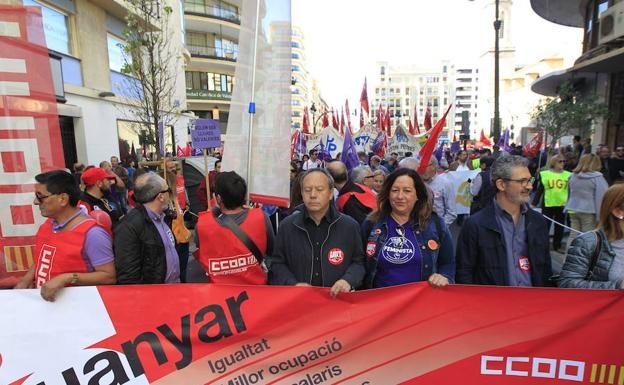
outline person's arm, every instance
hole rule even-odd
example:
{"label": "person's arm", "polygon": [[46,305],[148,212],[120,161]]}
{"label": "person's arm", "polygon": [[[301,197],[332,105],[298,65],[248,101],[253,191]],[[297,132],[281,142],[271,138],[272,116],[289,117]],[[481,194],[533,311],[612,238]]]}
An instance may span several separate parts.
{"label": "person's arm", "polygon": [[456,272],[455,279],[458,284],[472,284],[474,280],[474,272],[477,262],[478,253],[477,226],[471,222],[471,217],[464,222],[464,225],[460,233],[456,250]]}
{"label": "person's arm", "polygon": [[287,238],[288,234],[285,233],[290,229],[283,227],[286,225],[282,225],[276,236],[273,252],[269,258],[267,258],[267,266],[269,270],[269,284],[274,285],[296,285],[298,282],[295,276],[290,269],[288,265],[287,248],[286,249]]}
{"label": "person's arm", "polygon": [[14,288],[15,289],[27,289],[34,288],[35,265],[32,265],[27,272],[17,284]]}
{"label": "person's arm", "polygon": [[623,281],[593,281],[585,279],[589,269],[590,261],[591,257],[594,252],[596,242],[590,242],[587,237],[596,237],[591,233],[587,233],[576,237],[572,242],[568,249],[564,264],[561,271],[558,286],[562,288],[604,289],[621,289]]}
{"label": "person's arm", "polygon": [[456,267],[456,263],[454,253],[455,248],[454,246],[452,237],[447,225],[441,222],[441,227],[443,234],[439,235],[440,242],[437,263],[437,272],[447,278],[450,283],[455,283]]}
{"label": "person's arm", "polygon": [[267,232],[267,246],[266,255],[272,255],[275,242],[275,235],[273,229],[272,224],[269,217],[266,213],[263,213],[265,220],[265,225]]}
{"label": "person's arm", "polygon": [[470,184],[470,192],[472,196],[476,196],[479,194],[482,184],[482,177],[480,173],[473,179],[473,180]]}
{"label": "person's arm", "polygon": [[138,235],[134,229],[129,226],[126,222],[122,222],[114,229],[114,238],[115,266],[117,274],[117,284],[137,284],[142,281],[141,276],[142,266],[143,262],[142,249]]}
{"label": "person's arm", "polygon": [[[357,241],[353,243],[354,247],[351,263],[347,269],[342,279],[349,283],[352,290],[360,287],[364,278],[366,271],[364,265],[366,259],[362,243]],[[360,229],[356,222],[349,227],[346,239],[358,240],[360,236]]]}
{"label": "person's arm", "polygon": [[115,185],[118,189],[122,190],[126,188],[126,184],[124,182],[117,174],[113,173],[113,174],[115,177]]}
{"label": "person's arm", "polygon": [[113,262],[110,262],[103,265],[94,267],[94,271],[87,273],[64,273],[57,276],[43,284],[41,288],[41,295],[45,300],[53,302],[54,301],[59,290],[69,285],[88,286],[92,286],[102,284],[115,284],[115,266]]}
{"label": "person's arm", "polygon": [[456,211],[455,196],[455,192],[453,187],[451,183],[445,183],[444,188],[444,200],[445,205],[444,222],[449,226],[456,220],[457,216]]}

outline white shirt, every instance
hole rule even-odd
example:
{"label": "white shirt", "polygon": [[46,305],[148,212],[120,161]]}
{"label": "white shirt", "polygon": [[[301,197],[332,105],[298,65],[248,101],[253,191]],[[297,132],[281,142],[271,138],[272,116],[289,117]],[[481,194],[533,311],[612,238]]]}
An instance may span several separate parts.
{"label": "white shirt", "polygon": [[310,169],[318,168],[320,167],[320,163],[319,160],[313,161],[315,160],[310,159],[304,163],[302,167],[302,170],[306,171]]}

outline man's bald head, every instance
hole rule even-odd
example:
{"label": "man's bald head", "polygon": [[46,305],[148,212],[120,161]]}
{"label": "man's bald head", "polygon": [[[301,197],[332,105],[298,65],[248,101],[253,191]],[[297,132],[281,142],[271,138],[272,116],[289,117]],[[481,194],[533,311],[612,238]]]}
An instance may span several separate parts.
{"label": "man's bald head", "polygon": [[346,165],[340,161],[333,161],[326,166],[326,168],[329,172],[333,178],[335,183],[340,185],[347,182],[348,178],[348,174]]}
{"label": "man's bald head", "polygon": [[419,160],[413,157],[409,157],[402,159],[399,163],[399,168],[404,168],[411,169],[417,171],[420,165],[420,164]]}

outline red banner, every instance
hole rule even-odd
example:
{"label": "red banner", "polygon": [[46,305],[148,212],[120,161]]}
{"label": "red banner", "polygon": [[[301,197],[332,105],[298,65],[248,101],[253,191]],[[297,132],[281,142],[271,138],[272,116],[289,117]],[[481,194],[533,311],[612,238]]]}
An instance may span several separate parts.
{"label": "red banner", "polygon": [[34,237],[39,226],[43,221],[38,209],[33,205],[34,193],[34,176],[42,172],[65,167],[64,163],[62,145],[50,64],[50,58],[46,47],[40,8],[0,5],[0,201],[2,208],[0,212],[0,287],[12,286],[34,262]]}
{"label": "red banner", "polygon": [[620,331],[624,318],[623,294],[615,291],[602,291],[461,286],[433,289],[424,283],[340,295],[332,300],[327,289],[295,287],[191,285],[119,286],[65,289],[54,304],[43,302],[36,290],[0,291],[0,301],[6,310],[0,316],[0,379],[9,384],[186,384],[250,385],[255,384],[501,384],[622,383],[624,379],[624,360],[621,354],[624,336]]}

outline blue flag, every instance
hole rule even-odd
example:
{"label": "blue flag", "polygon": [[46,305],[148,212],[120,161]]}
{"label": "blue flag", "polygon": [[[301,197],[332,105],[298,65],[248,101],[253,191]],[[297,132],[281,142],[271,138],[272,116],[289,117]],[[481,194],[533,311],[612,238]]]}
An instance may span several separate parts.
{"label": "blue flag", "polygon": [[456,141],[451,143],[450,150],[451,154],[455,154],[460,152],[461,150],[460,141]]}
{"label": "blue flag", "polygon": [[359,165],[359,159],[357,155],[357,150],[354,142],[349,127],[345,131],[345,135],[343,147],[341,157],[341,161],[345,164],[350,174],[351,170]]}
{"label": "blue flag", "polygon": [[434,152],[433,154],[439,163],[443,155],[443,146],[444,142],[440,142],[438,147]]}

